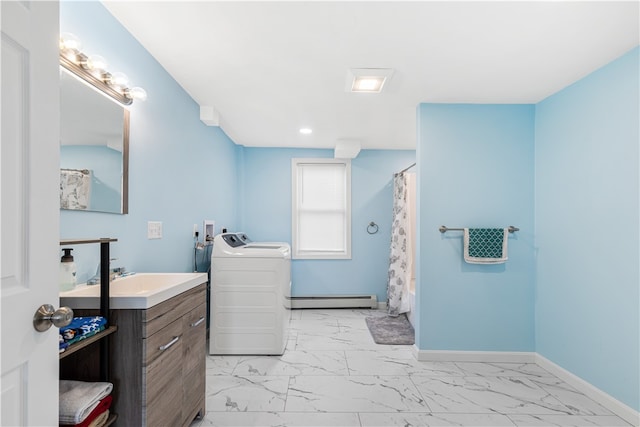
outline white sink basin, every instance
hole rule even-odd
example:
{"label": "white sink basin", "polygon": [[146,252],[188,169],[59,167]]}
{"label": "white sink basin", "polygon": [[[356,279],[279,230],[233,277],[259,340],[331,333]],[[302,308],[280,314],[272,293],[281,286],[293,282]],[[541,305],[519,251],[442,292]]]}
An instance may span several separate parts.
{"label": "white sink basin", "polygon": [[[113,280],[110,285],[110,309],[146,309],[158,304],[207,281],[207,273],[137,273],[137,274]],[[89,286],[83,284],[70,291],[60,292],[60,305],[78,309],[100,309],[100,285],[93,285]]]}

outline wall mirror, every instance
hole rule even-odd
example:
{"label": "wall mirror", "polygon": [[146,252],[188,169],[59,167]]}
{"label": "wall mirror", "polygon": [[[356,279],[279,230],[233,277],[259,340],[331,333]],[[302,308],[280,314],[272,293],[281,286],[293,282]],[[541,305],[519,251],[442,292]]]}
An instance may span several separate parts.
{"label": "wall mirror", "polygon": [[79,75],[77,70],[69,69],[70,65],[79,68],[74,64],[65,64],[64,57],[61,57],[60,88],[61,121],[60,134],[60,209],[92,211],[124,214],[128,214],[128,160],[129,138],[129,111],[109,96],[104,88],[87,78]]}

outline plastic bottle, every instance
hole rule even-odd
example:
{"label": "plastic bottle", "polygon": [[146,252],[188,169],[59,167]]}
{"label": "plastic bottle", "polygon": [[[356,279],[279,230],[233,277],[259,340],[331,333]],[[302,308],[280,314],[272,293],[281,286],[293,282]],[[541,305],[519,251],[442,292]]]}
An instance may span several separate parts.
{"label": "plastic bottle", "polygon": [[75,288],[77,282],[76,275],[76,265],[73,257],[71,254],[72,248],[63,248],[64,254],[61,259],[60,269],[59,280],[60,291],[67,291],[71,290]]}

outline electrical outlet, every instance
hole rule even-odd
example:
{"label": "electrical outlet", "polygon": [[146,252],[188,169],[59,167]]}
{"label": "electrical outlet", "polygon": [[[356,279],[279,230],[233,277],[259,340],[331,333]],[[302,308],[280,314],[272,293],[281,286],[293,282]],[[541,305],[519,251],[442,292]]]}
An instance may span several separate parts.
{"label": "electrical outlet", "polygon": [[193,224],[193,228],[192,237],[197,237],[198,231],[198,226],[197,224]]}
{"label": "electrical outlet", "polygon": [[162,222],[156,221],[148,221],[148,228],[147,232],[148,236],[148,239],[161,239],[162,237]]}

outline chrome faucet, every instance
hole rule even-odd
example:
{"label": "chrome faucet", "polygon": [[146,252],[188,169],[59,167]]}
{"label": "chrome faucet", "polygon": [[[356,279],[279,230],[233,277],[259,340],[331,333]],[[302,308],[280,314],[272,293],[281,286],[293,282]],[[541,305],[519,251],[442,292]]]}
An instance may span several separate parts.
{"label": "chrome faucet", "polygon": [[[119,277],[123,276],[127,274],[125,267],[115,267],[109,269],[109,280],[110,282]],[[92,278],[87,281],[87,285],[95,285],[100,284],[101,272],[101,267],[99,263],[96,273]],[[117,260],[114,258],[109,261]]]}

